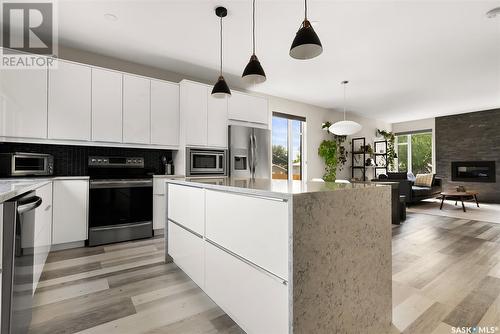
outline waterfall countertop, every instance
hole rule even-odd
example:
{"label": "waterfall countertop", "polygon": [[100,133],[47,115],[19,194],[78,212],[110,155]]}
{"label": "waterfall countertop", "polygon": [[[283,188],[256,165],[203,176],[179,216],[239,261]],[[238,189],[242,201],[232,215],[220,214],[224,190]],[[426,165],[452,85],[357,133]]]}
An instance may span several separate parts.
{"label": "waterfall countertop", "polygon": [[37,189],[55,180],[78,179],[88,179],[88,177],[82,176],[66,176],[62,177],[54,177],[28,178],[10,178],[0,179],[0,204],[11,199],[18,196]]}
{"label": "waterfall countertop", "polygon": [[226,178],[190,178],[170,180],[165,181],[173,184],[180,184],[209,189],[221,190],[229,192],[234,192],[245,193],[253,195],[275,197],[287,199],[298,194],[339,191],[346,191],[354,189],[359,189],[386,186],[373,183],[342,183],[324,182],[304,181],[292,180],[294,181],[282,180],[256,179],[254,180],[228,177]]}

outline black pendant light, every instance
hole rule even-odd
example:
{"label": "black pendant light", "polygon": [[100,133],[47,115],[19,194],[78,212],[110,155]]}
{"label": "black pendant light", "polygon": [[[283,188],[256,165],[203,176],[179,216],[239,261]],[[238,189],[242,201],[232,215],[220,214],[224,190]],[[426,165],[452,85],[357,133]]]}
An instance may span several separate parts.
{"label": "black pendant light", "polygon": [[213,88],[211,95],[216,98],[222,98],[231,96],[231,92],[222,74],[223,54],[223,38],[222,31],[223,33],[222,24],[222,18],[227,16],[227,9],[223,7],[217,7],[215,10],[216,15],[220,18],[220,74],[218,79]]}
{"label": "black pendant light", "polygon": [[323,50],[322,45],[319,38],[307,18],[307,0],[305,0],[305,18],[293,41],[291,48],[289,53],[292,58],[304,60],[309,59],[315,58],[321,54]]}
{"label": "black pendant light", "polygon": [[255,53],[255,0],[253,0],[253,5],[252,28],[252,32],[253,40],[252,38],[253,48],[253,52],[250,58],[249,62],[245,68],[242,75],[242,79],[247,83],[256,84],[264,82],[266,80],[266,76],[264,71]]}

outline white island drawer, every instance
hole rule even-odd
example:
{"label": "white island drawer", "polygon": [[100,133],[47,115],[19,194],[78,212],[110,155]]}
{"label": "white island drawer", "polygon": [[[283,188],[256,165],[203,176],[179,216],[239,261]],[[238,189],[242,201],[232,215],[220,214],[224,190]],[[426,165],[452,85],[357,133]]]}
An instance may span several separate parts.
{"label": "white island drawer", "polygon": [[206,190],[206,238],[261,267],[288,281],[288,268],[289,226],[288,203],[284,201],[275,199],[239,195],[217,191]]}
{"label": "white island drawer", "polygon": [[175,223],[169,222],[168,225],[168,253],[173,259],[175,264],[181,268],[197,285],[203,289],[204,285],[204,242],[202,238],[176,225]]}
{"label": "white island drawer", "polygon": [[201,235],[204,235],[205,209],[205,190],[203,189],[193,187],[170,184],[168,186],[168,218],[185,227]]}
{"label": "white island drawer", "polygon": [[246,333],[251,334],[271,333],[276,334],[288,333],[288,286],[277,278],[244,262],[207,242],[206,247],[205,291],[211,299],[227,313]]}

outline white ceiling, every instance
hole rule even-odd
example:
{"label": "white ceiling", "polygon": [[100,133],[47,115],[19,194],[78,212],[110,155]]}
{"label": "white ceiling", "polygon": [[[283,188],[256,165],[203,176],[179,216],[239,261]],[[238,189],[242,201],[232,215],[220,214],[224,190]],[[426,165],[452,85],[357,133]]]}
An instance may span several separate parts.
{"label": "white ceiling", "polygon": [[[319,21],[316,30],[324,46],[324,54],[310,61],[293,60],[287,53],[303,15],[303,0],[257,0],[257,53],[269,79],[263,84],[247,89],[329,108],[342,108],[342,89],[339,81],[350,79],[348,109],[362,116],[394,122],[500,107],[500,19],[486,19],[485,12],[500,5],[500,1],[422,1],[322,1],[308,0],[310,21]],[[188,0],[166,1],[139,0],[117,1],[70,1],[59,1],[59,38],[61,45],[85,50],[213,81],[217,78],[218,56],[218,19],[212,10],[218,5],[225,5],[229,12],[224,24],[224,72],[229,84],[238,87],[245,87],[239,78],[251,52],[251,0]],[[109,21],[103,17],[107,12],[118,16],[118,21]]]}

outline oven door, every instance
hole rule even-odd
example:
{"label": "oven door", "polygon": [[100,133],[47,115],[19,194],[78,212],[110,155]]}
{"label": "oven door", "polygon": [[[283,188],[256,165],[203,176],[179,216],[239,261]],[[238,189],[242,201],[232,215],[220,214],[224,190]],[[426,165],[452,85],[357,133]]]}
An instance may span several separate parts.
{"label": "oven door", "polygon": [[226,163],[225,158],[225,152],[209,151],[191,151],[189,157],[190,157],[189,170],[189,175],[202,175],[221,174],[225,174],[226,169],[225,168]]}
{"label": "oven door", "polygon": [[89,245],[92,246],[135,239],[152,237],[152,219],[153,207],[152,180],[90,180],[89,209]]}

